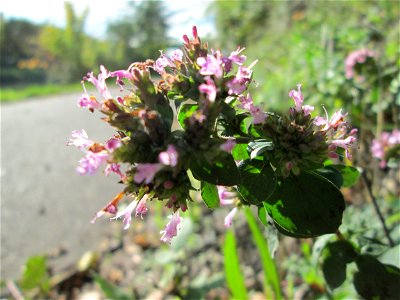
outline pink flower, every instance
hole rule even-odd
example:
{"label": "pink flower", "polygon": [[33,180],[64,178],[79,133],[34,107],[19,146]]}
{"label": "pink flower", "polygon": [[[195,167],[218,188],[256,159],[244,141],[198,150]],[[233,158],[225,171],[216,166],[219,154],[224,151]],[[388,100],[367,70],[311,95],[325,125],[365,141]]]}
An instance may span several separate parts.
{"label": "pink flower", "polygon": [[94,144],[94,142],[88,138],[88,136],[85,130],[83,129],[79,130],[76,130],[71,133],[71,137],[67,143],[66,145],[68,146],[73,145],[77,147],[77,148],[81,150]]}
{"label": "pink flower", "polygon": [[209,77],[206,77],[206,83],[201,84],[199,87],[199,91],[207,95],[207,99],[211,102],[214,102],[216,98],[217,93],[217,89],[215,84],[213,80]]}
{"label": "pink flower", "polygon": [[108,164],[104,171],[104,172],[106,176],[109,176],[110,173],[114,173],[120,176],[121,180],[125,180],[126,176],[122,173],[120,169],[120,165],[117,163],[111,163],[113,164]]}
{"label": "pink flower", "polygon": [[165,67],[170,66],[168,67],[173,67],[175,66],[171,59],[164,55],[161,50],[161,54],[160,56],[156,61],[153,66],[153,69],[161,75],[166,74]]}
{"label": "pink flower", "polygon": [[326,131],[332,128],[336,130],[340,127],[344,126],[348,123],[344,120],[347,115],[347,113],[343,114],[341,108],[339,111],[335,112],[331,119],[329,120],[327,115],[326,118],[324,118],[319,116],[314,119],[314,124],[318,126],[320,126],[325,125],[323,129],[321,130]]}
{"label": "pink flower", "polygon": [[237,194],[234,192],[229,191],[225,186],[217,186],[220,203],[222,206],[234,204],[236,197],[237,199]]}
{"label": "pink flower", "polygon": [[240,104],[238,104],[238,107],[246,110],[250,112],[250,113],[253,118],[253,124],[260,124],[264,122],[266,118],[266,114],[262,111],[260,107],[254,105],[253,100],[249,92],[246,97],[244,96],[240,96],[239,98]]}
{"label": "pink flower", "polygon": [[136,172],[134,176],[134,181],[139,184],[143,182],[143,180],[145,184],[148,184],[153,181],[154,178],[156,174],[162,167],[162,165],[158,163],[145,163],[143,164],[138,164],[136,168]]}
{"label": "pink flower", "polygon": [[173,51],[172,50],[171,57],[172,61],[182,62],[183,57],[183,53],[182,50],[178,49],[177,49]]}
{"label": "pink flower", "polygon": [[121,192],[117,194],[112,201],[111,201],[104,207],[99,211],[97,212],[95,216],[91,221],[92,224],[95,223],[96,219],[101,217],[102,216],[106,213],[115,214],[119,211],[118,210],[117,206],[119,202],[123,197],[126,194],[123,192]]}
{"label": "pink flower", "polygon": [[374,139],[372,142],[371,147],[371,152],[373,156],[374,157],[379,159],[380,161],[380,166],[381,168],[385,168],[387,164],[385,157],[388,152],[395,146],[399,144],[400,144],[400,130],[396,129],[395,129],[391,132],[382,132],[382,133],[378,139]]}
{"label": "pink flower", "polygon": [[293,90],[292,89],[289,93],[289,97],[290,97],[294,100],[295,104],[295,107],[296,111],[301,111],[302,109],[302,105],[304,98],[301,91],[301,84],[299,84],[297,85],[298,89],[297,91]]}
{"label": "pink flower", "polygon": [[294,100],[295,104],[295,111],[299,112],[303,112],[304,116],[309,116],[310,114],[314,109],[314,107],[309,105],[307,105],[303,106],[304,97],[301,91],[301,84],[298,84],[297,87],[298,87],[297,91],[295,90],[291,90],[289,93],[289,97],[290,97]]}
{"label": "pink flower", "polygon": [[81,175],[92,175],[97,172],[98,168],[100,167],[102,163],[106,161],[109,155],[106,151],[102,151],[95,153],[91,151],[88,151],[86,155],[86,156],[79,160],[79,165],[76,169],[77,172]]}
{"label": "pink flower", "polygon": [[247,60],[246,56],[242,55],[238,55],[246,48],[242,48],[238,47],[236,51],[232,52],[229,57],[230,60],[238,65],[242,66],[241,65],[245,62],[246,58]]}
{"label": "pink flower", "polygon": [[159,233],[163,235],[159,239],[165,243],[171,243],[172,238],[175,237],[180,229],[182,220],[183,220],[179,215],[179,211],[176,211],[176,212],[172,214],[169,216],[170,220],[167,224],[164,230],[163,230]]}
{"label": "pink flower", "polygon": [[115,149],[119,148],[122,144],[120,140],[119,139],[112,137],[114,138],[111,138],[106,142],[105,147],[110,153],[114,151]]}
{"label": "pink flower", "polygon": [[352,52],[346,57],[345,62],[345,74],[346,78],[350,79],[354,77],[354,68],[356,64],[360,64],[364,63],[367,59],[368,58],[372,58],[376,57],[376,53],[374,51],[367,49],[360,49]]}
{"label": "pink flower", "polygon": [[141,200],[140,200],[136,209],[135,216],[138,217],[140,215],[143,220],[143,216],[147,214],[148,210],[147,205],[146,207],[146,202],[148,198],[148,194],[145,194]]}
{"label": "pink flower", "polygon": [[106,79],[110,77],[111,75],[109,71],[108,72],[102,64],[100,67],[101,72],[98,76],[98,78],[96,78],[93,74],[93,72],[89,72],[85,78],[84,76],[84,80],[85,80],[92,83],[98,90],[103,97],[107,100],[113,98],[107,87],[106,83]]}
{"label": "pink flower", "polygon": [[123,229],[125,230],[129,228],[131,224],[132,218],[132,214],[138,204],[138,202],[135,198],[124,210],[117,213],[115,217],[111,218],[113,221],[113,219],[117,219],[123,216],[123,224],[125,225]]}
{"label": "pink flower", "polygon": [[93,110],[93,109],[97,109],[100,107],[100,103],[93,97],[90,97],[88,94],[84,93],[78,100],[78,106],[81,107],[86,107]]}
{"label": "pink flower", "polygon": [[247,87],[247,85],[250,81],[251,80],[252,72],[250,68],[244,67],[239,67],[239,69],[235,77],[231,81],[227,82],[227,87],[229,88],[228,93],[228,94],[232,95],[233,94],[239,95],[245,91]]}
{"label": "pink flower", "polygon": [[240,104],[238,104],[238,107],[246,110],[250,111],[251,109],[254,105],[252,97],[250,93],[248,93],[247,96],[243,96],[243,95],[239,97],[239,100]]}
{"label": "pink flower", "polygon": [[256,106],[253,106],[250,110],[250,112],[253,118],[253,124],[259,124],[264,123],[264,122],[266,118],[266,114],[262,111],[260,107]]}
{"label": "pink flower", "polygon": [[231,227],[233,222],[233,219],[235,215],[237,212],[237,207],[234,207],[230,212],[225,218],[224,223],[225,227]]}
{"label": "pink flower", "polygon": [[236,144],[235,140],[231,139],[228,139],[226,142],[221,145],[220,144],[220,149],[228,153],[231,153],[232,150]]}
{"label": "pink flower", "polygon": [[174,167],[177,165],[178,161],[178,153],[174,145],[168,145],[167,150],[159,154],[159,159],[160,163],[165,164],[163,165]]}
{"label": "pink flower", "polygon": [[213,75],[217,77],[217,78],[221,78],[223,74],[222,63],[221,59],[217,59],[214,55],[207,55],[207,57],[201,57],[197,58],[197,64],[201,67],[200,71],[199,71],[201,75]]}

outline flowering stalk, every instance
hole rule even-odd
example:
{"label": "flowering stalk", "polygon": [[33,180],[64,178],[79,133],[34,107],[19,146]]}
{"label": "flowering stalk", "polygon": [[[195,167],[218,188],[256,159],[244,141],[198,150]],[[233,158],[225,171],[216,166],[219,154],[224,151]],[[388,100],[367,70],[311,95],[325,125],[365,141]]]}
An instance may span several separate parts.
{"label": "flowering stalk", "polygon": [[[344,150],[346,158],[351,159],[350,149],[355,143],[355,130],[351,131],[346,120],[347,115],[338,110],[332,117],[312,117],[313,106],[303,105],[304,99],[300,85],[289,93],[295,104],[286,114],[281,116],[263,111],[254,101],[248,89],[252,83],[253,67],[256,61],[247,66],[243,48],[239,48],[225,56],[220,50],[209,51],[207,43],[202,42],[194,26],[191,39],[185,35],[183,48],[167,53],[162,52],[156,61],[134,62],[127,69],[110,72],[103,65],[97,78],[91,71],[83,79],[96,87],[100,95],[99,99],[85,91],[78,101],[78,105],[91,111],[97,110],[105,115],[104,120],[117,130],[116,135],[104,143],[96,143],[89,139],[85,131],[74,131],[67,145],[74,145],[85,153],[76,171],[81,174],[93,174],[105,163],[105,174],[115,173],[125,186],[124,190],[96,214],[94,220],[106,214],[113,215],[112,219],[122,218],[126,230],[132,223],[132,214],[142,218],[148,213],[148,205],[155,199],[162,201],[171,212],[170,220],[162,232],[161,241],[168,243],[178,234],[182,219],[180,215],[188,209],[188,202],[192,202],[189,191],[193,189],[188,173],[203,183],[201,192],[208,207],[230,204],[234,207],[225,220],[225,225],[230,227],[234,216],[242,205],[261,204],[252,202],[254,192],[261,202],[267,200],[277,186],[277,182],[323,167],[324,162],[330,158],[339,158]],[[108,88],[106,80],[113,78],[120,89],[121,95],[114,97]],[[130,198],[129,204],[119,211],[123,198]],[[258,191],[259,185],[270,188],[265,195]],[[158,81],[152,79],[153,70],[162,78]],[[270,180],[271,185],[256,181],[261,179]],[[237,152],[243,145],[245,150],[239,157]],[[171,103],[178,113],[175,120]]]}

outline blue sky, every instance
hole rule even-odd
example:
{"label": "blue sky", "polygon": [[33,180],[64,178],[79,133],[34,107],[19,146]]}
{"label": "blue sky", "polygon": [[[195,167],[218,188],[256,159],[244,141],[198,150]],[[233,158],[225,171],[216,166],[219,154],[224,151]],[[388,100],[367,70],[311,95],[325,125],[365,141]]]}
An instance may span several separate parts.
{"label": "blue sky", "polygon": [[[49,23],[63,27],[65,19],[63,5],[64,1],[58,0],[35,0],[31,1],[21,0],[4,0],[0,2],[0,10],[6,18],[15,17],[28,19],[36,23]],[[208,34],[212,34],[212,19],[206,16],[206,9],[210,1],[173,0],[165,1],[168,10],[177,12],[172,20],[170,20],[171,28],[169,35],[174,38],[180,39],[183,34],[190,34],[192,25],[197,25],[199,30],[199,34],[203,36]],[[73,0],[72,2],[76,11],[80,13],[88,6],[90,10],[86,25],[86,32],[96,37],[100,37],[104,34],[106,27],[108,21],[115,20],[123,11],[127,1],[117,0],[112,1],[98,0]]]}

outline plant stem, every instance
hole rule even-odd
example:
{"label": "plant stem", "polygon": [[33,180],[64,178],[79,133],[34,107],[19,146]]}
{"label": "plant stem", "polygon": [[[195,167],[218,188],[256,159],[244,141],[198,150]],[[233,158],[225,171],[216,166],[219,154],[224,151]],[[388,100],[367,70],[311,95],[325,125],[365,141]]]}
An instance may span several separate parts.
{"label": "plant stem", "polygon": [[371,183],[364,172],[362,172],[362,177],[364,181],[369,195],[373,204],[375,210],[381,223],[385,234],[391,247],[394,247],[395,244],[394,243],[390,236],[390,234],[388,229],[386,226],[385,221],[377,203],[376,199],[373,194],[371,188]]}

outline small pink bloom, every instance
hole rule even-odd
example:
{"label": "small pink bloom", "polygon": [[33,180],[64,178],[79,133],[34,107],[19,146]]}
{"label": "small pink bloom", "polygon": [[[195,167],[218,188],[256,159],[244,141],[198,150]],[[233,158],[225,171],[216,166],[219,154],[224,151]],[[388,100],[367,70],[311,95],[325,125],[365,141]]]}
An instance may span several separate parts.
{"label": "small pink bloom", "polygon": [[174,145],[168,145],[168,147],[166,151],[160,153],[159,156],[159,161],[164,165],[174,167],[177,165],[178,161],[178,153]]}
{"label": "small pink bloom", "polygon": [[226,142],[221,145],[220,144],[220,149],[228,153],[231,153],[232,150],[236,144],[235,140],[231,139],[228,139]]}
{"label": "small pink bloom", "polygon": [[100,67],[101,72],[98,76],[98,78],[96,78],[93,74],[93,72],[89,72],[85,78],[84,76],[84,80],[88,80],[87,81],[92,83],[98,90],[103,97],[107,100],[112,98],[112,96],[108,89],[107,85],[106,84],[106,79],[110,77],[111,76],[109,70],[108,72],[102,64]]}
{"label": "small pink bloom", "polygon": [[97,172],[97,171],[102,163],[106,161],[109,155],[106,151],[101,151],[96,153],[89,151],[88,151],[86,155],[86,156],[79,160],[79,165],[76,169],[77,172],[81,175],[92,175]]}
{"label": "small pink bloom", "polygon": [[299,84],[297,85],[298,89],[297,91],[293,90],[292,89],[289,93],[289,97],[290,97],[294,100],[295,104],[296,111],[301,111],[302,107],[303,99],[304,101],[304,96],[302,95],[301,88],[301,84]]}
{"label": "small pink bloom", "polygon": [[238,104],[238,107],[246,110],[250,111],[251,109],[254,105],[253,100],[250,93],[248,93],[247,96],[243,96],[243,95],[239,97],[239,100],[240,104]]}
{"label": "small pink bloom", "polygon": [[247,60],[246,56],[242,55],[238,55],[246,48],[242,48],[238,47],[236,51],[232,52],[230,56],[229,57],[230,60],[238,65],[242,66],[241,65],[245,62],[246,58]]}
{"label": "small pink bloom", "polygon": [[146,207],[146,202],[148,198],[148,194],[145,194],[141,200],[140,200],[136,209],[135,215],[137,218],[140,214],[140,216],[143,220],[143,216],[147,214],[148,210],[147,205]]}
{"label": "small pink bloom", "polygon": [[161,169],[162,165],[158,163],[145,163],[143,164],[138,164],[136,168],[136,172],[134,176],[134,181],[139,184],[143,182],[143,180],[145,184],[148,184],[153,181],[154,178],[157,172]]}
{"label": "small pink bloom", "polygon": [[253,118],[253,124],[259,124],[264,123],[264,122],[266,118],[266,114],[262,111],[260,107],[256,106],[253,106],[250,110],[250,112]]}
{"label": "small pink bloom", "polygon": [[237,199],[237,194],[234,192],[229,191],[225,186],[217,186],[220,203],[222,206],[234,204],[236,197]]}
{"label": "small pink bloom", "polygon": [[165,243],[171,243],[172,238],[175,237],[180,229],[182,220],[183,220],[179,215],[179,211],[176,211],[176,212],[172,214],[169,216],[170,220],[167,224],[165,228],[165,229],[160,232],[162,235],[160,240],[164,242]]}
{"label": "small pink bloom", "polygon": [[213,75],[217,77],[217,78],[221,78],[223,74],[222,61],[218,59],[213,55],[207,55],[207,57],[201,57],[197,58],[197,63],[201,68],[199,72],[203,75]]}
{"label": "small pink bloom", "polygon": [[118,175],[119,175],[121,180],[125,180],[126,176],[122,173],[120,169],[120,165],[117,163],[111,163],[113,164],[108,164],[104,171],[105,175],[108,176],[109,176],[110,173],[114,173]]}
{"label": "small pink bloom", "polygon": [[115,149],[119,148],[122,144],[120,140],[119,139],[112,137],[114,138],[111,138],[106,142],[105,147],[110,153],[114,151]]}
{"label": "small pink bloom", "polygon": [[206,83],[201,84],[199,87],[199,91],[207,95],[207,99],[211,102],[214,102],[216,98],[217,93],[217,89],[215,84],[213,80],[211,78],[207,77],[206,78]]}
{"label": "small pink bloom", "polygon": [[182,62],[183,57],[183,53],[182,50],[178,49],[177,49],[173,51],[172,50],[171,57],[172,61]]}
{"label": "small pink bloom", "polygon": [[132,214],[138,204],[138,202],[135,198],[123,211],[119,211],[116,215],[115,217],[111,218],[112,219],[117,219],[123,216],[123,224],[125,225],[123,229],[127,229],[130,227],[132,219]]}
{"label": "small pink bloom", "polygon": [[304,116],[306,116],[310,115],[313,110],[314,112],[315,107],[314,109],[314,106],[306,105],[302,107],[304,114]]}
{"label": "small pink bloom", "polygon": [[237,212],[237,207],[234,207],[230,212],[225,218],[224,223],[225,227],[231,227],[233,222],[233,219],[235,215]]}
{"label": "small pink bloom", "polygon": [[160,56],[156,61],[153,66],[153,69],[161,75],[166,73],[165,68],[165,67],[170,66],[168,67],[173,67],[175,66],[171,59],[170,59],[165,55],[164,55],[161,50],[161,54]]}
{"label": "small pink bloom", "polygon": [[78,100],[78,106],[81,107],[86,107],[90,109],[97,109],[100,107],[100,103],[93,97],[90,97],[87,93],[83,94],[82,95]]}
{"label": "small pink bloom", "polygon": [[94,143],[93,141],[89,139],[87,134],[85,130],[83,129],[79,130],[76,130],[71,133],[71,137],[69,140],[66,145],[68,146],[73,145],[77,147],[77,148],[81,150],[88,147],[92,146]]}
{"label": "small pink bloom", "polygon": [[235,77],[231,81],[227,82],[226,86],[228,87],[228,94],[231,95],[239,95],[245,91],[247,87],[246,82],[239,79]]}

